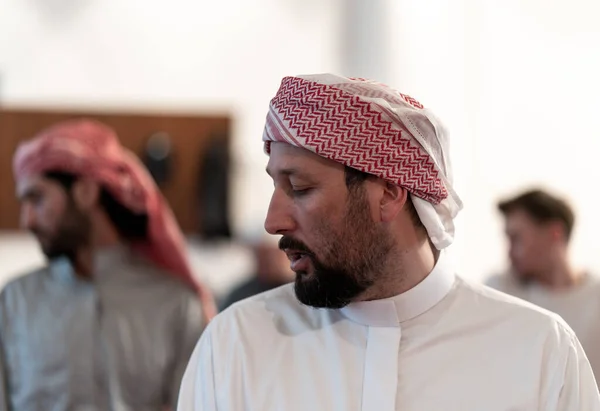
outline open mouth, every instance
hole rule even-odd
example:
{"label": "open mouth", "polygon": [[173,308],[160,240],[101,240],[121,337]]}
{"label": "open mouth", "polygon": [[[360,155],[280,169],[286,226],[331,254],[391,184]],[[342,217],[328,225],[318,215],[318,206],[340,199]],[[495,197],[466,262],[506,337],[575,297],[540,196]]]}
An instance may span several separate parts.
{"label": "open mouth", "polygon": [[290,266],[291,269],[296,272],[299,271],[303,271],[307,270],[310,262],[310,255],[304,251],[285,249],[284,251],[291,263]]}
{"label": "open mouth", "polygon": [[306,256],[307,256],[307,254],[303,252],[295,251],[286,251],[286,253],[291,262],[297,261]]}

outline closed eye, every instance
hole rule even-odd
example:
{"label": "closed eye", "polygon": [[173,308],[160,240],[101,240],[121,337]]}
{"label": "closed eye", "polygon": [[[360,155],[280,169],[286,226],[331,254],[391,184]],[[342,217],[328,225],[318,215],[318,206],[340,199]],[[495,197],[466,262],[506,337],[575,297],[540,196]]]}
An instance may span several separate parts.
{"label": "closed eye", "polygon": [[22,204],[28,202],[35,205],[39,203],[40,203],[43,198],[42,194],[40,192],[33,190],[31,190],[20,196],[19,200]]}
{"label": "closed eye", "polygon": [[313,188],[292,188],[291,193],[292,191],[292,195],[296,197],[300,197],[305,195],[309,193],[312,189]]}

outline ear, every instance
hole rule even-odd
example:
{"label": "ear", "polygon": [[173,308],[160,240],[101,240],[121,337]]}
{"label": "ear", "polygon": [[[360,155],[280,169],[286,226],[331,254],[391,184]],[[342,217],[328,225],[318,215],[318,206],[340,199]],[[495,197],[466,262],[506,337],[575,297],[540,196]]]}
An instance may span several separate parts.
{"label": "ear", "polygon": [[402,211],[409,200],[409,194],[407,190],[394,184],[388,182],[384,182],[384,188],[380,206],[381,210],[381,219],[385,222],[390,222],[396,219],[397,215]]}
{"label": "ear", "polygon": [[98,204],[100,195],[100,186],[94,181],[84,178],[80,178],[74,185],[72,189],[73,199],[75,203],[80,210],[90,210]]}

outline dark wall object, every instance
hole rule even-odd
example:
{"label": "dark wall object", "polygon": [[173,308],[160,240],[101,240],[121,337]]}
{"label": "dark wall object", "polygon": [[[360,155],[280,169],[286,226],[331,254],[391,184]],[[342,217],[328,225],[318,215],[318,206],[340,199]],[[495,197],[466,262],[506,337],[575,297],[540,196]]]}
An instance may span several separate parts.
{"label": "dark wall object", "polygon": [[201,235],[207,241],[232,238],[229,216],[229,187],[230,171],[229,140],[226,135],[214,134],[209,138],[208,146],[200,163],[198,185],[199,212],[200,227],[202,228]]}
{"label": "dark wall object", "polygon": [[144,148],[143,161],[154,180],[159,187],[163,187],[168,183],[172,176],[172,171],[174,159],[174,151],[171,136],[165,132],[158,132],[151,135],[148,139]]}
{"label": "dark wall object", "polygon": [[169,134],[172,144],[172,152],[177,156],[172,158],[166,178],[160,187],[184,232],[189,233],[202,232],[199,210],[203,209],[204,205],[198,198],[198,181],[203,178],[200,172],[206,151],[216,137],[226,139],[231,128],[230,116],[224,115],[192,115],[114,112],[90,112],[23,109],[3,107],[0,110],[0,229],[12,230],[18,228],[19,220],[19,204],[15,197],[15,188],[12,170],[12,157],[19,142],[30,138],[42,129],[62,120],[84,117],[94,118],[111,126],[117,133],[123,145],[142,157],[148,137],[159,131]]}

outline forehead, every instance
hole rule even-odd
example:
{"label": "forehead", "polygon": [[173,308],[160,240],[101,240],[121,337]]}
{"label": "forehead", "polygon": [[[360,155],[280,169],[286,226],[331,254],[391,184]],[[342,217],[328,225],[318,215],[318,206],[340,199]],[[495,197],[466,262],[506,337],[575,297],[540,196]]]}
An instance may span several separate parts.
{"label": "forehead", "polygon": [[528,215],[525,211],[521,210],[514,210],[506,215],[506,227],[508,231],[523,230],[534,230],[539,228],[539,224],[536,223],[531,216]]}
{"label": "forehead", "polygon": [[272,142],[270,149],[270,155],[267,167],[267,172],[274,178],[280,175],[325,175],[338,173],[344,170],[344,166],[341,164],[322,157],[304,148],[296,147],[286,143],[278,142]]}

